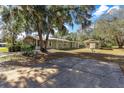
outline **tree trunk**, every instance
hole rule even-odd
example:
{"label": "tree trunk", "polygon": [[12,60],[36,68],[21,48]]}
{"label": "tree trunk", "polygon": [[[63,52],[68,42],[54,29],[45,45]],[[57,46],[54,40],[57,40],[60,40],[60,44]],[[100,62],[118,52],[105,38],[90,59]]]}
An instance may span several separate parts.
{"label": "tree trunk", "polygon": [[15,46],[15,42],[14,31],[12,34],[12,46]]}
{"label": "tree trunk", "polygon": [[115,39],[118,45],[118,48],[123,48],[123,42],[120,41],[118,37],[119,36],[115,36]]}
{"label": "tree trunk", "polygon": [[43,53],[44,50],[44,47],[42,46],[44,46],[42,34],[42,29],[40,28],[41,24],[37,22],[37,27],[39,39],[39,44],[40,42],[39,46],[40,44],[40,49]]}
{"label": "tree trunk", "polygon": [[47,51],[48,40],[49,38],[50,30],[49,30],[46,36],[45,45],[45,50]]}
{"label": "tree trunk", "polygon": [[123,48],[123,46],[121,45],[119,45],[118,48]]}
{"label": "tree trunk", "polygon": [[15,34],[16,33],[12,32],[12,45],[11,49],[13,50],[10,51],[15,52],[16,48],[15,45]]}

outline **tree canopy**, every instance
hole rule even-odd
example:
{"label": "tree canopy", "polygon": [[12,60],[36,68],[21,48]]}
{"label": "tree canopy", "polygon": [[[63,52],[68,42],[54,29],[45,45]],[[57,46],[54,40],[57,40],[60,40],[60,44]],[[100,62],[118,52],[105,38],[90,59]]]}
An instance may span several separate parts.
{"label": "tree canopy", "polygon": [[[38,32],[39,40],[40,38],[40,43],[41,51],[46,51],[48,39],[49,38],[49,34],[54,34],[54,29],[57,29],[61,35],[62,35],[67,32],[67,30],[64,24],[66,23],[67,24],[73,27],[74,24],[81,24],[83,29],[90,25],[91,24],[91,20],[90,18],[92,17],[92,13],[95,8],[94,6],[88,5],[84,6],[86,5],[58,5],[24,5],[20,6],[2,6],[3,10],[2,15],[2,20],[4,25],[4,29],[10,33],[8,35],[12,36],[12,41],[14,45],[15,39],[16,39],[18,34],[25,31],[28,35],[29,34],[33,31],[34,32]],[[43,36],[46,36],[46,39],[44,43]]]}
{"label": "tree canopy", "polygon": [[105,14],[102,16],[101,17],[97,22],[95,27],[95,31],[94,35],[98,38],[102,40],[104,40],[104,42],[111,43],[112,45],[112,42],[115,46],[116,44],[120,47],[118,48],[122,48],[122,47],[124,44],[124,26],[123,28],[124,22],[124,18],[123,20],[124,15],[122,14],[124,14],[124,10],[123,9],[119,9],[121,10],[118,10],[108,14]]}

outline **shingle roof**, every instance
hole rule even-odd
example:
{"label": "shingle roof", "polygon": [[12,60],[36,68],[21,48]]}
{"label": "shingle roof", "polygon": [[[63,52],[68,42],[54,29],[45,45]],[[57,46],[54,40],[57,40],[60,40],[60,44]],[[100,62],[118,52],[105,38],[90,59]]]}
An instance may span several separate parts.
{"label": "shingle roof", "polygon": [[87,39],[89,40],[85,40],[84,43],[99,43],[100,41],[93,39]]}
{"label": "shingle roof", "polygon": [[[56,38],[49,37],[49,40],[53,40],[62,41],[71,42],[75,42],[77,41],[72,41],[64,39]],[[28,36],[26,37],[31,37],[35,39],[39,40],[39,37],[37,36]],[[42,39],[45,40],[45,38]]]}

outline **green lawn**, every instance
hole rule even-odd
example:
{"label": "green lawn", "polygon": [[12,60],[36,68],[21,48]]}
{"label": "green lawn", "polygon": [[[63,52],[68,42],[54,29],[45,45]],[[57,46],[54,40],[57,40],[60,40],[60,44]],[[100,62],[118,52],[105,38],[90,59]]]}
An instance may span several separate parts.
{"label": "green lawn", "polygon": [[10,50],[6,47],[0,47],[0,52],[8,52]]}
{"label": "green lawn", "polygon": [[73,58],[73,56],[82,58],[83,59],[92,59],[104,61],[109,62],[124,63],[124,49],[110,50],[96,49],[95,48],[95,53],[92,53],[90,49],[78,49],[65,51],[63,50],[58,50],[52,49],[48,51],[52,54],[50,54],[48,55],[48,59],[52,59],[56,58],[65,57],[72,56]]}
{"label": "green lawn", "polygon": [[12,59],[10,56],[6,56],[4,57],[0,57],[0,62],[9,61]]}
{"label": "green lawn", "polygon": [[[105,50],[97,49],[96,48],[95,53],[92,53],[90,49],[83,49],[67,50],[62,50],[50,49],[48,54],[45,58],[45,59],[49,59],[47,60],[56,58],[65,57],[72,56],[73,58],[73,56],[82,58],[83,59],[93,59],[105,61],[113,62],[120,63],[118,62],[124,63],[124,50],[122,49],[118,50],[120,49],[116,50]],[[0,58],[0,62],[12,60],[14,59],[15,60],[21,61],[23,60],[21,59],[26,60],[25,57],[26,56],[21,56],[21,55],[19,56],[14,56],[16,57],[12,56]],[[41,58],[45,57],[43,56],[39,57]],[[37,59],[35,58],[34,58],[35,60]],[[16,53],[14,54],[16,55]],[[38,58],[37,60],[39,60]],[[28,58],[29,60],[29,57]]]}
{"label": "green lawn", "polygon": [[[106,54],[108,54],[118,56],[124,56],[124,49],[115,49],[111,50],[99,49],[95,49],[95,53]],[[64,51],[66,50],[60,50],[52,49],[48,51],[52,53],[58,52],[62,52],[71,53],[91,53],[91,50],[87,48],[84,48],[82,49],[68,50]]]}

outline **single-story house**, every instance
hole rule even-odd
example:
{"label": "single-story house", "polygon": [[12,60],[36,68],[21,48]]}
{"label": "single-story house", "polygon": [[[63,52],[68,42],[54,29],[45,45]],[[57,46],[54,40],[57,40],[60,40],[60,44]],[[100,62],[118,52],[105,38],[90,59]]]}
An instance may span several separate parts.
{"label": "single-story house", "polygon": [[[48,43],[47,48],[60,49],[64,49],[75,48],[79,48],[80,44],[80,42],[74,41],[70,41],[65,39],[53,38],[50,37],[48,41]],[[36,37],[32,36],[28,36],[26,37],[25,37],[23,41],[28,44],[33,45],[35,45],[37,50],[38,49],[40,48],[39,45],[39,37],[37,36],[38,37],[34,36]],[[44,41],[45,41],[45,40],[44,39]]]}
{"label": "single-story house", "polygon": [[86,48],[101,48],[101,44],[100,41],[93,39],[87,39],[89,40],[85,40],[84,43]]}

